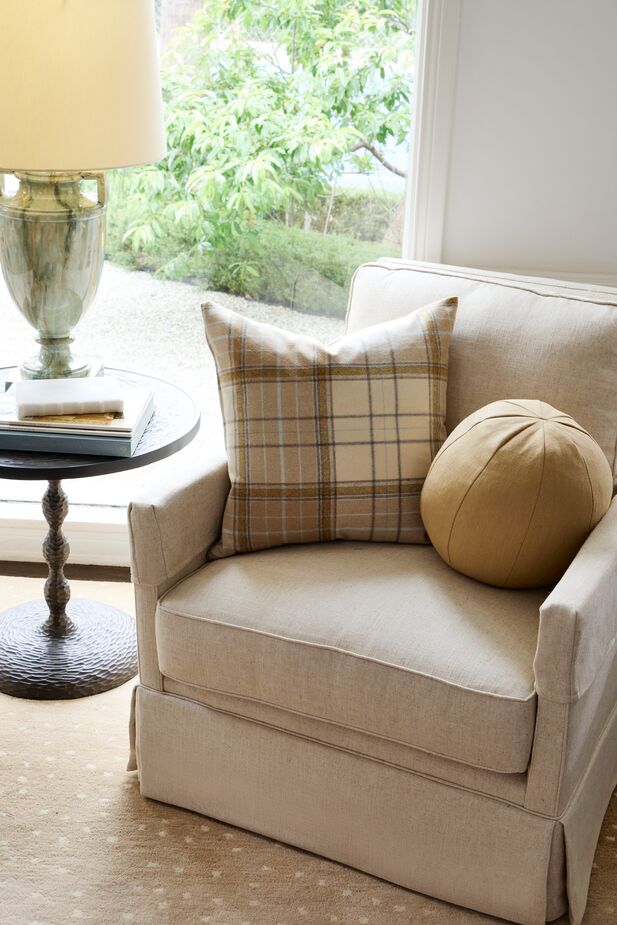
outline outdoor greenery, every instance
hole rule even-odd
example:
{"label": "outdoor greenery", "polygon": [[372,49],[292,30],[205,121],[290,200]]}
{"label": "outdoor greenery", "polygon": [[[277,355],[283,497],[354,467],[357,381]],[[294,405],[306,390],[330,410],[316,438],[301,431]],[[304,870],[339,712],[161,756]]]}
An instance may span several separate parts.
{"label": "outdoor greenery", "polygon": [[347,288],[354,271],[360,264],[384,256],[397,256],[399,249],[390,245],[290,227],[274,222],[259,223],[250,235],[239,236],[229,247],[209,250],[187,250],[183,236],[170,224],[162,235],[147,248],[139,251],[128,249],[122,244],[121,222],[115,221],[108,232],[107,249],[112,259],[125,266],[154,271],[169,279],[206,282],[213,289],[243,295],[255,299],[291,306],[302,311],[344,317],[347,301]]}
{"label": "outdoor greenery", "polygon": [[389,234],[403,198],[401,193],[381,190],[349,188],[334,189],[318,199],[312,206],[310,211],[296,212],[290,223],[290,215],[281,214],[277,217],[281,222],[318,231],[330,235],[345,235],[365,241],[380,241]]}
{"label": "outdoor greenery", "polygon": [[159,164],[115,175],[112,191],[108,250],[113,259],[153,268],[170,277],[206,277],[212,287],[299,305],[298,284],[302,265],[340,289],[348,281],[352,265],[393,249],[367,242],[382,240],[400,197],[375,194],[369,209],[367,193],[336,189],[336,180],[347,169],[371,174],[378,163],[402,175],[384,153],[389,143],[403,144],[408,136],[416,0],[271,0],[266,5],[253,0],[208,0],[164,61],[164,91],[169,155]]}

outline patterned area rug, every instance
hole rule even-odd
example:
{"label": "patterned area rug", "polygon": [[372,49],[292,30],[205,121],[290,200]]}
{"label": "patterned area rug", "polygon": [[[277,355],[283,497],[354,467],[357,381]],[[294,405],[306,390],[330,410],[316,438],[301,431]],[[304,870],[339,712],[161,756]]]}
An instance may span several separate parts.
{"label": "patterned area rug", "polygon": [[[498,921],[399,888],[356,871],[186,811],[142,799],[135,776],[126,773],[128,709],[132,683],[106,694],[77,701],[36,703],[0,696],[0,920],[3,925],[127,925],[357,925],[489,925]],[[604,824],[594,866],[586,925],[612,925],[617,922],[617,799],[614,795]]]}

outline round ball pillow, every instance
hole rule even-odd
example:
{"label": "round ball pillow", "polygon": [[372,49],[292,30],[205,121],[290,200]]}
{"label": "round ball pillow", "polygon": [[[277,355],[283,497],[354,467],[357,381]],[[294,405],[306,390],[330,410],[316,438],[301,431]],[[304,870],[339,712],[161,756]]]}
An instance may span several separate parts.
{"label": "round ball pillow", "polygon": [[611,469],[603,452],[591,436],[569,416],[538,400],[510,400],[491,403],[463,420],[448,437],[432,463],[421,494],[421,514],[427,534],[442,559],[459,572],[491,585],[514,588],[534,587],[554,583],[562,575],[590,531],[604,515],[610,503],[613,489]]}

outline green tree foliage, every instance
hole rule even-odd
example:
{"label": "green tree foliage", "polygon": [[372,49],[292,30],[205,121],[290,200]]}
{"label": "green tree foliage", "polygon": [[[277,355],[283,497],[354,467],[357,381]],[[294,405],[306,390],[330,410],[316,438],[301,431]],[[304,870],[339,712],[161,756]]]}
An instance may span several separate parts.
{"label": "green tree foliage", "polygon": [[[415,0],[244,0],[208,0],[165,58],[163,81],[168,143],[168,156],[158,164],[116,176],[114,194],[128,225],[124,234],[125,245],[134,251],[147,251],[173,227],[189,251],[203,253],[232,246],[235,240],[258,234],[265,218],[311,209],[339,174],[353,163],[355,169],[371,172],[378,161],[399,173],[382,153],[389,142],[403,143],[409,134]],[[245,275],[250,272],[250,261],[238,269]]]}

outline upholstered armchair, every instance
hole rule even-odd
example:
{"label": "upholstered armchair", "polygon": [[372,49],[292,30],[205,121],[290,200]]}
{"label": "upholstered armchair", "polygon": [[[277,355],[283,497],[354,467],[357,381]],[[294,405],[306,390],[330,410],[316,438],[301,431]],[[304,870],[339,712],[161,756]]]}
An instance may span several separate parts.
{"label": "upholstered armchair", "polygon": [[[480,584],[448,568],[430,546],[343,542],[279,548],[207,562],[206,553],[218,535],[229,483],[225,459],[210,459],[132,504],[129,511],[140,664],[133,719],[133,755],[143,795],[212,816],[334,859],[426,894],[526,925],[554,920],[568,909],[572,925],[581,923],[598,832],[617,777],[617,509],[615,501],[554,588],[519,591],[503,590]],[[407,313],[435,299],[458,295],[459,307],[450,355],[448,429],[487,402],[503,398],[540,398],[572,416],[594,436],[614,468],[617,425],[617,291],[395,260],[360,267],[353,284],[347,323],[349,331]]]}

